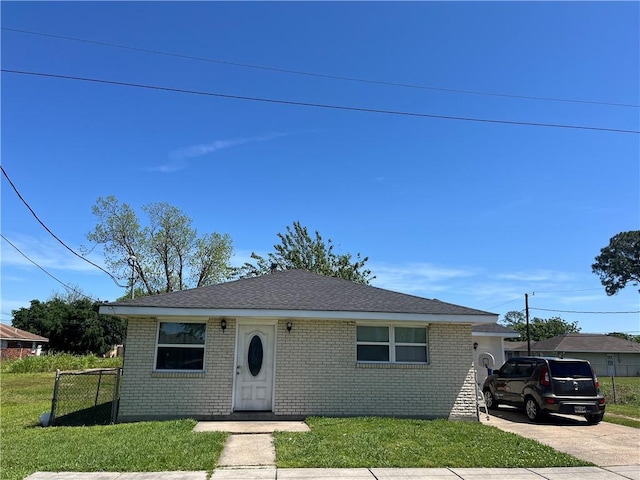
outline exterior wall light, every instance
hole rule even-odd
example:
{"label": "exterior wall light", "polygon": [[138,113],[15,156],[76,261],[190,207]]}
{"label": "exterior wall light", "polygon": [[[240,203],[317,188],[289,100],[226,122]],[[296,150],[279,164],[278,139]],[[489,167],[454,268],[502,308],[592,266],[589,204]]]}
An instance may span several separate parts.
{"label": "exterior wall light", "polygon": [[473,344],[473,349],[476,350],[477,350],[478,346],[478,344],[479,343],[475,342]]}
{"label": "exterior wall light", "polygon": [[288,321],[290,322],[287,322],[286,327],[288,332],[291,332],[292,326],[292,322]]}
{"label": "exterior wall light", "polygon": [[220,326],[223,332],[226,330],[227,326],[227,324],[226,319],[222,319],[220,322]]}

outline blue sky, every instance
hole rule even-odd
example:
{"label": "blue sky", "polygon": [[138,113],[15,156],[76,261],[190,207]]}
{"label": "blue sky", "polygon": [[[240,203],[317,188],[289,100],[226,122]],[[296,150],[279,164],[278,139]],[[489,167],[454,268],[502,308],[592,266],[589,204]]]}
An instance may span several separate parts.
{"label": "blue sky", "polygon": [[[336,242],[339,251],[367,255],[377,286],[503,314],[524,308],[524,293],[530,293],[531,316],[577,321],[583,332],[640,332],[638,291],[632,286],[609,298],[591,268],[595,256],[617,232],[640,229],[640,134],[490,123],[314,108],[2,73],[2,165],[28,203],[51,230],[75,250],[88,245],[86,235],[96,224],[90,209],[99,196],[114,195],[143,215],[142,205],[166,201],[190,215],[199,231],[227,233],[234,239],[234,264],[241,265],[253,250],[266,255],[286,227],[296,220]],[[640,5],[636,2],[470,2],[328,2],[192,2],[2,2],[2,68],[241,96],[459,117],[640,131]],[[104,301],[124,294],[105,274],[69,253],[40,226],[2,178],[2,234],[19,249],[60,280]],[[12,310],[65,290],[2,240],[1,321],[10,323]],[[226,62],[199,60],[15,32],[6,29],[25,30]],[[231,63],[427,87],[415,88],[335,79],[236,66]],[[88,258],[102,265],[101,248],[94,248]],[[500,93],[507,96],[455,93],[448,90]],[[575,101],[555,101],[511,96],[556,98]],[[637,312],[608,314],[572,312]]]}

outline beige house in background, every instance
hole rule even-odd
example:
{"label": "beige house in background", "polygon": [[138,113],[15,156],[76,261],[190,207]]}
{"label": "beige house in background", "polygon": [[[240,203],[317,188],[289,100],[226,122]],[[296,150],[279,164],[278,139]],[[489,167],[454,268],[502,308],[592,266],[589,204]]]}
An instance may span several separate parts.
{"label": "beige house in background", "polygon": [[[640,376],[640,343],[630,341],[614,336],[600,334],[578,333],[570,333],[531,343],[531,354],[539,356],[564,357],[573,357],[588,360],[599,376]],[[505,342],[505,350],[508,357],[528,355],[526,342]]]}
{"label": "beige house in background", "polygon": [[489,373],[500,368],[506,360],[505,353],[505,345],[510,344],[504,340],[510,338],[517,338],[520,336],[518,332],[508,327],[495,323],[487,323],[473,326],[472,333],[474,360],[476,368],[476,376],[478,385],[481,386]]}
{"label": "beige house in background", "polygon": [[128,326],[118,421],[189,417],[200,419],[278,419],[301,418],[311,415],[350,416],[369,415],[466,420],[477,420],[476,392],[472,332],[472,325],[496,323],[497,315],[479,310],[400,293],[300,270],[288,270],[211,286],[106,304],[100,307],[100,313],[127,318]]}

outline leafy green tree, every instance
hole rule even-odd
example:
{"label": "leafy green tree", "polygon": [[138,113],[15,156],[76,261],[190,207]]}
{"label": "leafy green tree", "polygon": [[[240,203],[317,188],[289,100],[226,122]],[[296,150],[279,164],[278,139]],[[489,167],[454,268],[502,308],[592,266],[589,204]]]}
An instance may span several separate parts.
{"label": "leafy green tree", "polygon": [[[569,333],[577,333],[581,330],[577,322],[568,322],[559,317],[554,317],[547,319],[543,319],[535,317],[529,321],[529,329],[531,336],[531,341],[538,341]],[[520,338],[510,339],[506,339],[509,341],[527,341],[526,317],[521,311],[511,311],[506,313],[500,323],[516,331],[520,334]]]}
{"label": "leafy green tree", "polygon": [[338,254],[334,252],[334,245],[331,239],[325,242],[317,230],[313,238],[306,227],[295,221],[292,226],[286,226],[286,233],[277,233],[281,243],[274,245],[275,252],[267,254],[267,259],[253,252],[251,256],[255,263],[246,262],[240,270],[240,277],[248,277],[262,275],[270,272],[273,265],[280,270],[297,269],[302,269],[321,274],[341,278],[363,284],[368,284],[374,278],[369,269],[365,268],[368,257],[362,258],[359,252],[354,259],[350,253]]}
{"label": "leafy green tree", "polygon": [[613,295],[622,289],[629,283],[637,286],[640,281],[640,230],[632,231],[622,232],[612,237],[608,246],[601,249],[601,253],[595,258],[595,262],[592,266],[592,271],[599,275],[602,284],[605,288],[607,295]]}
{"label": "leafy green tree", "polygon": [[620,338],[634,342],[640,343],[640,336],[636,335],[635,336],[633,335],[620,332],[612,332],[605,334],[608,336],[612,336]]}
{"label": "leafy green tree", "polygon": [[232,254],[232,244],[230,235],[215,233],[200,235],[192,226],[192,219],[175,207],[167,203],[153,203],[142,207],[148,218],[148,224],[143,227],[132,208],[125,203],[120,203],[113,195],[105,198],[100,197],[91,209],[98,220],[96,226],[87,236],[88,240],[103,246],[106,264],[115,276],[131,284],[133,262],[135,291],[137,297],[140,287],[143,295],[150,295],[223,282],[233,277],[236,270],[229,264]]}
{"label": "leafy green tree", "polygon": [[22,308],[12,311],[13,318],[12,326],[49,338],[49,348],[55,351],[82,354],[90,353],[100,355],[105,353],[115,345],[122,343],[126,332],[126,320],[111,316],[98,314],[98,310],[102,302],[83,298],[66,301],[63,297],[56,296],[45,302],[37,300],[31,300],[29,308]]}

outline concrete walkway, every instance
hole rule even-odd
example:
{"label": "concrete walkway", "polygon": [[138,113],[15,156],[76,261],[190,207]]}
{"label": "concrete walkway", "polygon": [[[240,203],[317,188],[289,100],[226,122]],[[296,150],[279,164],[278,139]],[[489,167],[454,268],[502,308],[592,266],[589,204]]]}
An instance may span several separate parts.
{"label": "concrete walkway", "polygon": [[226,422],[197,422],[193,432],[208,432],[221,431],[231,433],[226,442],[218,463],[217,467],[240,467],[275,466],[275,460],[276,456],[272,433],[276,431],[301,432],[309,431],[308,425],[303,422],[253,422],[230,421]]}
{"label": "concrete walkway", "polygon": [[584,418],[570,415],[551,415],[539,423],[531,424],[523,411],[510,407],[501,407],[497,410],[491,410],[489,417],[485,414],[481,415],[480,420],[484,424],[496,427],[502,430],[535,440],[550,447],[601,467],[605,467],[621,465],[635,465],[640,472],[640,430],[625,426],[606,422],[602,422],[596,425],[589,425]]}
{"label": "concrete walkway", "polygon": [[[388,468],[322,469],[299,469],[295,468],[279,469],[272,467],[216,468],[210,480],[324,480],[328,479],[339,480],[455,480],[640,480],[640,471],[637,466],[602,467],[515,468],[510,469],[494,468],[465,468],[403,469]],[[38,472],[26,477],[26,480],[208,480],[207,471],[197,472],[158,472],[136,473],[84,472]]]}

